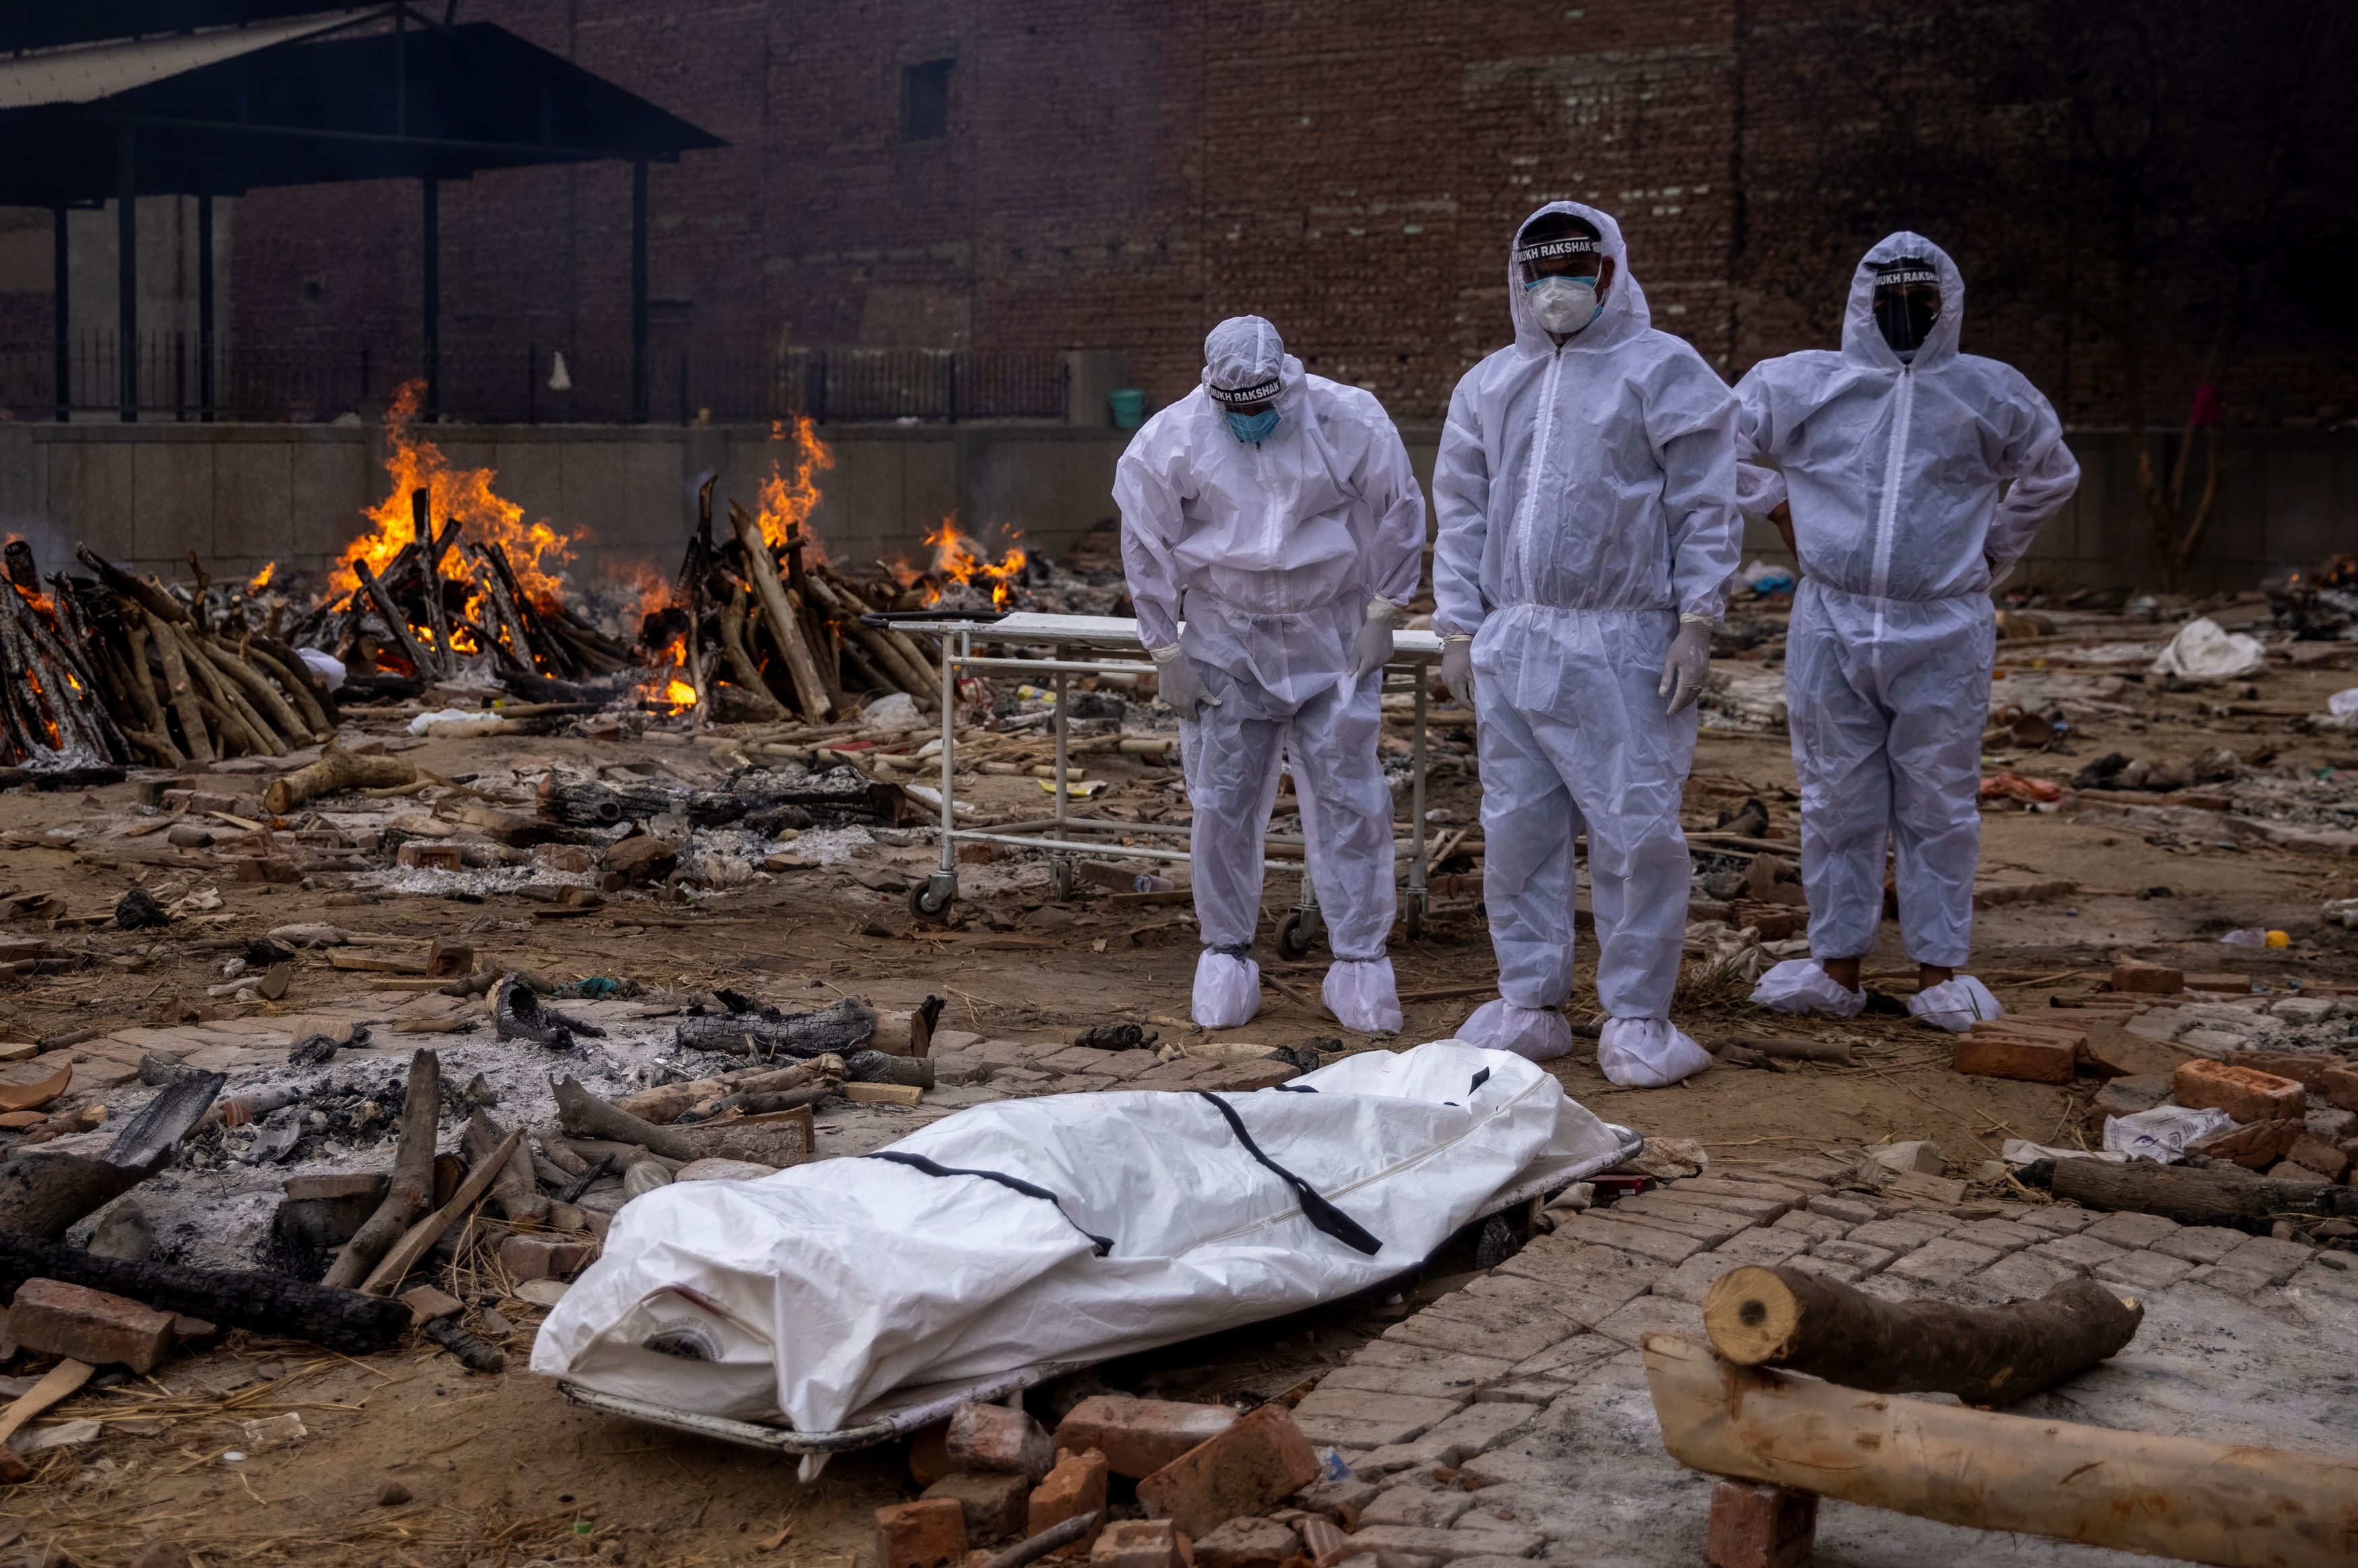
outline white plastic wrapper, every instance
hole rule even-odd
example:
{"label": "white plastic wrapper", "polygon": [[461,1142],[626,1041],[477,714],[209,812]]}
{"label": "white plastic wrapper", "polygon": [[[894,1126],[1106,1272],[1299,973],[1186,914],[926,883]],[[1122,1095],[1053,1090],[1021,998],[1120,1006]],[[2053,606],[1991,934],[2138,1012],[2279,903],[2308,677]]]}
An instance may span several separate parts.
{"label": "white plastic wrapper", "polygon": [[1279,1089],[1218,1097],[1251,1140],[1249,1147],[1211,1096],[1145,1091],[1043,1097],[977,1106],[926,1127],[876,1156],[817,1161],[758,1181],[674,1183],[630,1202],[617,1217],[600,1258],[566,1294],[536,1336],[532,1368],[618,1396],[715,1416],[831,1429],[892,1390],[985,1376],[1050,1359],[1109,1357],[1303,1309],[1370,1287],[1418,1264],[1537,1161],[1552,1158],[1567,1181],[1615,1163],[1620,1138],[1527,1060],[1449,1041],[1347,1057]]}
{"label": "white plastic wrapper", "polygon": [[1996,1019],[2006,1011],[1983,983],[1971,975],[1960,975],[1927,989],[1908,999],[1909,1011],[1918,1022],[1955,1033],[1967,1033],[1974,1022]]}
{"label": "white plastic wrapper", "polygon": [[1338,960],[1329,968],[1322,986],[1322,999],[1344,1027],[1365,1033],[1395,1034],[1403,1027],[1404,1018],[1398,998],[1393,968],[1388,957],[1364,961]]}
{"label": "white plastic wrapper", "polygon": [[2126,1158],[2145,1158],[2167,1164],[2180,1162],[2192,1142],[2236,1125],[2227,1112],[2215,1108],[2195,1109],[2166,1104],[2130,1116],[2107,1118],[2103,1137],[2104,1149]]}
{"label": "white plastic wrapper", "polygon": [[321,650],[302,646],[295,651],[306,666],[319,678],[330,692],[339,689],[346,683],[347,668],[343,662]]}
{"label": "white plastic wrapper", "polygon": [[1805,957],[1782,960],[1762,975],[1749,999],[1753,1003],[1784,1013],[1821,1012],[1844,1018],[1857,1016],[1865,1006],[1864,991],[1853,991],[1830,979],[1818,960]]}
{"label": "white plastic wrapper", "polygon": [[1572,1052],[1573,1039],[1569,1022],[1559,1008],[1523,1008],[1498,998],[1483,1004],[1473,1012],[1459,1030],[1459,1039],[1484,1048],[1507,1051],[1537,1063],[1561,1058]]}
{"label": "white plastic wrapper", "polygon": [[1599,1067],[1608,1081],[1619,1087],[1662,1087],[1682,1080],[1710,1067],[1713,1058],[1696,1043],[1666,1019],[1606,1019],[1600,1030],[1597,1056]]}
{"label": "white plastic wrapper", "polygon": [[2266,667],[2266,651],[2257,639],[2244,633],[2229,633],[2206,616],[2186,622],[2148,668],[2150,674],[2198,680],[2236,679],[2255,674]]}

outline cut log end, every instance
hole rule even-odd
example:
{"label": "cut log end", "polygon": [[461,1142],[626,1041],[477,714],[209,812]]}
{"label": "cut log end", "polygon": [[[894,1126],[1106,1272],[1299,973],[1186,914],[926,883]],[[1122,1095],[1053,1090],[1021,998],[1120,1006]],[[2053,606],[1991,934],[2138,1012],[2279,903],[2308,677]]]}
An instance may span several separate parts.
{"label": "cut log end", "polygon": [[1722,1275],[1710,1290],[1704,1306],[1705,1330],[1721,1355],[1742,1365],[1759,1365],[1778,1359],[1790,1351],[1800,1325],[1803,1309],[1794,1292],[1776,1271],[1763,1267],[1741,1267]]}

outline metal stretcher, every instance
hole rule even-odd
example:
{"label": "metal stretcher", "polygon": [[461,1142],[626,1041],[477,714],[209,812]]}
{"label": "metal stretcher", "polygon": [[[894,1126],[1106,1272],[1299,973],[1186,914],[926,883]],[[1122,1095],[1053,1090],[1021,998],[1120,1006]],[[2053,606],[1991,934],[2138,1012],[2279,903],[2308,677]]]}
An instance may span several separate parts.
{"label": "metal stretcher", "polygon": [[[1059,898],[1071,895],[1076,857],[1092,854],[1184,863],[1190,827],[1105,818],[1073,813],[1069,790],[1068,682],[1076,674],[1152,675],[1134,619],[1028,612],[988,613],[920,611],[866,616],[868,622],[937,637],[941,643],[940,861],[938,869],[911,892],[910,907],[921,918],[943,919],[957,896],[956,846],[966,841],[1049,850],[1052,878]],[[956,826],[955,685],[960,674],[1016,673],[1046,679],[1053,691],[1055,815],[978,829]],[[1410,820],[1411,853],[1402,904],[1406,931],[1419,935],[1429,914],[1425,801],[1428,744],[1427,669],[1441,659],[1440,638],[1430,631],[1396,632],[1393,660],[1384,669],[1382,691],[1413,693]],[[1291,960],[1306,956],[1322,925],[1305,855],[1303,860],[1264,859],[1265,870],[1302,872],[1300,900],[1279,922],[1278,950]],[[1057,654],[1044,658],[976,654],[977,641],[1055,648]],[[1169,838],[1172,847],[1120,843],[1120,837]],[[1270,834],[1265,843],[1301,846],[1302,835]]]}
{"label": "metal stretcher", "polygon": [[[860,1450],[906,1438],[949,1415],[962,1403],[1009,1401],[1026,1390],[1098,1364],[1098,1357],[1044,1360],[979,1378],[896,1389],[853,1413],[840,1428],[803,1433],[784,1426],[711,1415],[599,1391],[570,1379],[558,1379],[559,1391],[570,1401],[609,1414],[688,1434],[792,1455],[822,1454]],[[1559,1158],[1537,1162],[1495,1197],[1472,1224],[1478,1225],[1634,1157],[1643,1148],[1643,1137],[1624,1126],[1606,1123],[1620,1141],[1615,1153],[1587,1162]],[[1418,1273],[1422,1264],[1373,1290],[1388,1290]]]}

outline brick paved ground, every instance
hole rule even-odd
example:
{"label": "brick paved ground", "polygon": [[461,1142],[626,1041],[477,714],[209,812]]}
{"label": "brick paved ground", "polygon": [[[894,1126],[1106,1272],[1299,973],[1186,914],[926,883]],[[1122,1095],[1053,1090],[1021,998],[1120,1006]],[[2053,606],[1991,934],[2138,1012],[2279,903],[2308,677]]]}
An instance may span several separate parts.
{"label": "brick paved ground", "polygon": [[[1576,1218],[1460,1290],[1407,1318],[1326,1378],[1296,1411],[1304,1433],[1342,1451],[1359,1476],[1384,1487],[1357,1535],[1357,1543],[1476,1568],[1492,1557],[1614,1568],[1701,1563],[1711,1481],[1678,1466],[1662,1450],[1637,1346],[1650,1330],[1702,1334],[1700,1302],[1721,1271],[1745,1264],[1793,1263],[1895,1300],[1926,1297],[1985,1305],[2037,1294],[2070,1273],[2089,1273],[2146,1301],[2144,1325],[2127,1351],[2063,1387],[2014,1408],[2021,1414],[2329,1453],[2358,1450],[2358,1256],[2144,1216],[1990,1202],[1945,1207],[1836,1191],[1850,1167],[1829,1158],[1692,1179]],[[1815,1563],[1996,1565],[2146,1562],[2123,1553],[1951,1527],[1837,1503],[1822,1505]]]}

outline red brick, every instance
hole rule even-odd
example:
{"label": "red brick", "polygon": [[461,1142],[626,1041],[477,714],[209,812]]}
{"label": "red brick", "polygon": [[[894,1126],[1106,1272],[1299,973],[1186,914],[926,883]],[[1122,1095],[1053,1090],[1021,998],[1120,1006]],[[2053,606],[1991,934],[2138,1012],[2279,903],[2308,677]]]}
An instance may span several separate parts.
{"label": "red brick", "polygon": [[2066,1039],[2005,1029],[2003,1024],[1977,1024],[1955,1040],[1952,1068],[1962,1074],[2050,1083],[2068,1083],[2073,1078],[2077,1054],[2075,1045]]}
{"label": "red brick", "polygon": [[522,1282],[534,1280],[568,1278],[582,1270],[595,1255],[596,1249],[590,1243],[561,1241],[537,1236],[511,1235],[502,1242],[499,1252],[500,1263],[514,1281]]}
{"label": "red brick", "polygon": [[958,1469],[1016,1472],[1036,1484],[1047,1476],[1056,1458],[1055,1445],[1046,1432],[1024,1411],[995,1404],[971,1403],[960,1406],[951,1416],[946,1437],[947,1455]]}
{"label": "red brick", "polygon": [[2351,1167],[2351,1158],[2340,1147],[2313,1134],[2305,1132],[2288,1148],[2286,1158],[2300,1165],[2317,1172],[2328,1181],[2339,1181]]}
{"label": "red brick", "polygon": [[70,1357],[95,1365],[120,1363],[141,1374],[151,1370],[167,1357],[173,1345],[173,1316],[126,1298],[46,1278],[28,1279],[17,1291],[8,1314],[8,1332],[25,1350]]}
{"label": "red brick", "polygon": [[1280,1568],[1301,1551],[1302,1541],[1292,1528],[1271,1519],[1243,1515],[1225,1522],[1194,1542],[1196,1568]]}
{"label": "red brick", "polygon": [[2358,1067],[2338,1066],[2330,1068],[2325,1072],[2320,1091],[2331,1106],[2347,1110],[2358,1111]]}
{"label": "red brick", "polygon": [[1151,1511],[1171,1518],[1184,1532],[1197,1540],[1231,1518],[1264,1511],[1318,1478],[1322,1469],[1316,1454],[1283,1405],[1271,1402],[1252,1411],[1219,1436],[1205,1443],[1138,1483],[1138,1496]]}
{"label": "red brick", "polygon": [[1102,1394],[1084,1400],[1068,1413],[1056,1430],[1056,1447],[1076,1452],[1094,1447],[1106,1454],[1111,1473],[1135,1479],[1149,1476],[1203,1442],[1227,1430],[1238,1418],[1238,1412],[1228,1407]]}
{"label": "red brick", "polygon": [[954,1498],[939,1498],[890,1506],[876,1509],[876,1568],[948,1568],[962,1563],[968,1550],[963,1507]]}
{"label": "red brick", "polygon": [[2125,963],[2116,966],[2112,974],[2111,984],[2114,991],[2145,994],[2175,994],[2184,989],[2184,977],[2179,968],[2159,965],[2138,963]]}
{"label": "red brick", "polygon": [[2235,1065],[2299,1083],[2309,1091],[2321,1093],[2327,1073],[2340,1065],[2335,1057],[2321,1054],[2279,1052],[2276,1053],[2239,1053],[2234,1057]]}
{"label": "red brick", "polygon": [[401,1293],[399,1299],[411,1309],[414,1322],[420,1324],[457,1314],[463,1310],[462,1304],[457,1298],[431,1284],[424,1284]]}
{"label": "red brick", "polygon": [[2223,1110],[2240,1123],[2302,1117],[2307,1091],[2299,1082],[2234,1064],[2198,1059],[2180,1064],[2173,1074],[2173,1099],[2189,1108],[2216,1108]]}
{"label": "red brick", "polygon": [[1099,1516],[1098,1521],[1081,1541],[1056,1552],[1055,1557],[1075,1558],[1087,1555],[1103,1527],[1108,1491],[1109,1469],[1104,1454],[1092,1449],[1080,1454],[1064,1453],[1041,1484],[1031,1492],[1025,1534],[1035,1535],[1065,1519],[1095,1510]]}
{"label": "red brick", "polygon": [[1090,1556],[1090,1568],[1184,1568],[1176,1527],[1167,1520],[1118,1520],[1103,1527]]}
{"label": "red brick", "polygon": [[1814,1496],[1747,1482],[1721,1479],[1714,1486],[1707,1530],[1706,1562],[1710,1568],[1796,1568],[1810,1558],[1813,1545],[1817,1499]]}
{"label": "red brick", "polygon": [[1321,1517],[1314,1517],[1302,1521],[1300,1529],[1303,1554],[1314,1568],[1332,1568],[1354,1550],[1350,1535],[1331,1520]]}
{"label": "red brick", "polygon": [[2289,1118],[2239,1125],[2190,1145],[2190,1152],[2212,1158],[2230,1161],[2254,1170],[2262,1170],[2282,1159],[2306,1130],[2303,1121]]}
{"label": "red brick", "polygon": [[1017,1472],[958,1470],[942,1477],[926,1487],[922,1497],[927,1500],[946,1498],[958,1501],[964,1510],[967,1539],[976,1545],[998,1543],[1025,1528],[1031,1483]]}

